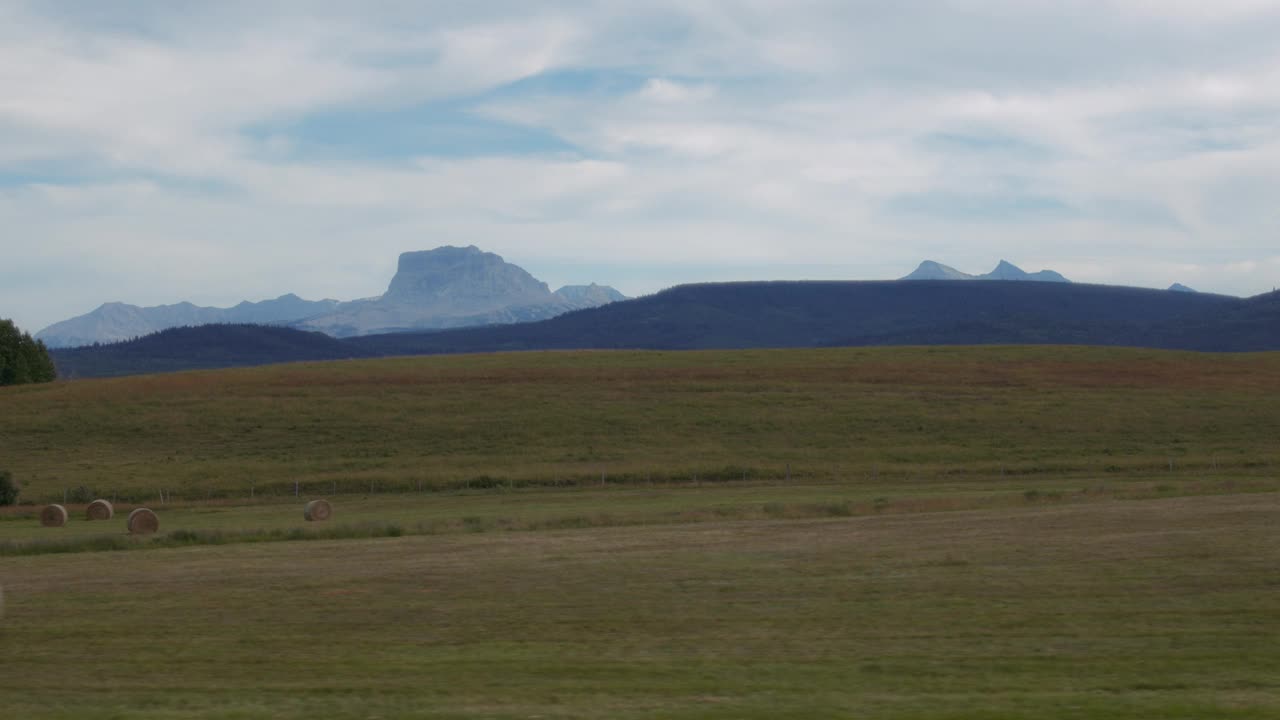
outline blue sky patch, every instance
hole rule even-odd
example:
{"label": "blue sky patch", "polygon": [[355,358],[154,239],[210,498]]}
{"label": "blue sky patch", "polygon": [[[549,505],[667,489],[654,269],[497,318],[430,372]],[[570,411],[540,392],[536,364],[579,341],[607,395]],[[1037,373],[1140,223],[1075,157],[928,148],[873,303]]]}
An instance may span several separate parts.
{"label": "blue sky patch", "polygon": [[288,140],[291,158],[307,161],[319,159],[332,160],[406,161],[425,156],[453,158],[464,157],[560,153],[576,151],[574,145],[547,131],[485,117],[473,112],[471,101],[446,101],[399,109],[381,110],[347,110],[316,113],[293,123],[256,126],[246,132],[249,137],[264,141],[276,137]]}

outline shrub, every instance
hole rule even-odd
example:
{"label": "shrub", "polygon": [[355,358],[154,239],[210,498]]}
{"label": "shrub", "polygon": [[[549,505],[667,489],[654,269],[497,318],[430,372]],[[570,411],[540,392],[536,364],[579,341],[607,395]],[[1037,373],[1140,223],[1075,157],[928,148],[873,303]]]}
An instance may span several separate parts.
{"label": "shrub", "polygon": [[84,486],[79,486],[69,490],[66,497],[66,501],[70,503],[88,503],[99,496],[94,489]]}
{"label": "shrub", "polygon": [[16,504],[19,493],[19,487],[9,471],[5,470],[0,470],[0,506],[4,506]]}

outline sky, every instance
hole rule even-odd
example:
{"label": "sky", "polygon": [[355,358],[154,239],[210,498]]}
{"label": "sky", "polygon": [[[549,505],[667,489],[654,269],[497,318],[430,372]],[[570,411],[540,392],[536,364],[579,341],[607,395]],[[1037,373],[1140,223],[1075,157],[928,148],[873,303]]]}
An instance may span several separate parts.
{"label": "sky", "polygon": [[1075,281],[1164,288],[1177,281],[1204,291],[1249,297],[1280,285],[1280,3],[1275,0],[1019,0],[535,2],[136,0],[120,3],[0,0],[0,313],[31,332],[114,300],[149,306],[182,301],[222,306],[286,294],[345,300],[382,294],[401,252],[470,244],[504,256],[552,286],[599,282],[636,296],[685,282],[766,279],[892,279],[929,258],[977,275],[1006,259],[1031,272],[1050,267]]}

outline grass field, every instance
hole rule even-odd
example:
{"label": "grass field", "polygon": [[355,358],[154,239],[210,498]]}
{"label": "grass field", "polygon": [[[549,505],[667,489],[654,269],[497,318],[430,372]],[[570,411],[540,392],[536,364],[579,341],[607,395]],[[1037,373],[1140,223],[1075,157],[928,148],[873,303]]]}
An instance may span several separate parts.
{"label": "grass field", "polygon": [[1280,354],[1218,355],[1113,349],[1044,347],[839,349],[805,351],[528,353],[288,365],[0,389],[0,462],[24,484],[24,499],[41,502],[107,497],[152,502],[163,491],[181,499],[292,493],[360,493],[520,484],[717,480],[802,478],[814,481],[873,482],[888,475],[896,484],[946,476],[988,478],[998,475],[1120,477],[1174,470],[1271,475],[1280,458],[1280,412],[1274,399],[1280,384]]}
{"label": "grass field", "polygon": [[[89,523],[75,502],[66,528],[41,528],[35,504],[0,511],[0,713],[15,718],[1039,718],[1280,718],[1280,456],[1280,354],[1220,356],[1079,348],[897,349],[731,353],[550,353],[315,364],[71,383],[0,390],[0,463],[24,484],[23,499],[60,500],[64,490],[117,497],[116,519]],[[124,514],[138,501],[158,511],[162,531],[151,538],[123,534]],[[334,501],[333,521],[305,523],[301,503],[321,493]]]}
{"label": "grass field", "polygon": [[8,611],[0,629],[0,690],[9,717],[54,718],[747,717],[984,718],[1275,718],[1280,712],[1278,497],[1271,493],[842,518],[741,521],[333,541],[296,542],[3,558]]}

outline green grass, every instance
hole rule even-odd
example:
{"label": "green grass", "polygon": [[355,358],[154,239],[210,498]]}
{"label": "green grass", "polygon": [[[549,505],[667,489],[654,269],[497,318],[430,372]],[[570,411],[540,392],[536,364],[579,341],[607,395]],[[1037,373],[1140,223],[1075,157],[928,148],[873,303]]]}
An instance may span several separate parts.
{"label": "green grass", "polygon": [[151,503],[161,490],[185,500],[292,493],[295,481],[308,494],[462,489],[503,485],[588,485],[605,480],[632,483],[782,479],[788,474],[805,481],[908,484],[921,478],[1074,475],[1118,477],[1173,471],[1270,475],[1279,460],[1280,412],[1273,398],[1280,385],[1280,354],[1212,355],[1135,350],[1054,348],[911,348],[662,353],[658,352],[528,353],[288,365],[0,389],[0,465],[13,471],[27,501],[44,502],[93,495]]}
{"label": "green grass", "polygon": [[[991,718],[1280,718],[1279,568],[1280,354],[1219,355],[1083,348],[894,348],[812,351],[541,353],[307,364],[0,389],[0,466],[13,471],[29,504],[0,511],[0,699],[4,717],[39,718]],[[141,538],[124,534],[124,515],[142,502],[159,513],[161,533]],[[37,503],[60,500],[70,495],[71,522],[64,528],[40,528]],[[85,522],[82,502],[100,495],[118,501],[113,521]],[[333,521],[307,524],[301,505],[315,495],[334,501]]]}
{"label": "green grass", "polygon": [[37,508],[11,508],[0,515],[0,556],[165,548],[178,546],[484,532],[700,523],[730,520],[799,519],[902,514],[1207,495],[1278,492],[1280,480],[1205,480],[1186,476],[1162,477],[1159,482],[1140,479],[1113,480],[1107,485],[1038,482],[1036,489],[1025,489],[1025,478],[979,483],[917,482],[908,484],[802,484],[722,483],[635,487],[549,488],[360,496],[330,496],[338,514],[330,522],[305,522],[300,509],[304,499],[280,498],[155,504],[162,530],[152,536],[129,536],[124,520],[132,506],[120,506],[112,521],[87,521],[83,505],[70,505],[68,525],[58,528],[40,527]]}
{"label": "green grass", "polygon": [[1029,504],[982,510],[811,519],[709,521],[695,524],[451,534],[403,538],[238,545],[4,558],[6,613],[0,629],[0,689],[8,716],[28,718],[527,718],[812,718],[1271,718],[1280,714],[1280,647],[1275,606],[1280,537],[1274,530],[1280,495],[1268,493],[1089,503]]}

